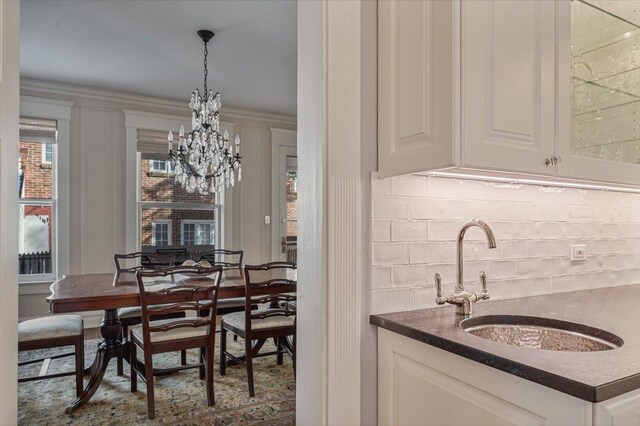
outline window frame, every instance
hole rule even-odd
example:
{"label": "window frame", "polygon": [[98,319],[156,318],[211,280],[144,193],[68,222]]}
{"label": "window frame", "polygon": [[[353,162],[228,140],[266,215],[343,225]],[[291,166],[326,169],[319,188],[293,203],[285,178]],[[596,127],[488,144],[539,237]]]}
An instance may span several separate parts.
{"label": "window frame", "polygon": [[[41,165],[42,164],[52,165],[54,148],[53,147],[54,144],[50,143],[42,143],[43,146],[42,153]],[[51,147],[51,159],[47,159],[47,149]]]}
{"label": "window frame", "polygon": [[[180,240],[182,246],[186,245],[184,241],[184,225],[195,225],[194,232],[194,244],[188,244],[194,246],[209,245],[213,245],[214,247],[218,247],[217,242],[217,220],[209,220],[205,219],[201,220],[195,219],[183,219],[180,223]],[[203,225],[212,225],[210,232],[213,232],[213,239],[210,238],[210,244],[198,244],[197,237],[198,239],[198,226]]]}
{"label": "window frame", "polygon": [[[152,246],[157,247],[170,247],[172,242],[172,220],[154,220],[150,222],[152,226],[151,234],[152,242]],[[167,234],[168,236],[167,245],[158,245],[156,237],[156,225],[167,225]]]}
{"label": "window frame", "polygon": [[[18,273],[18,283],[43,282],[52,282],[56,280],[58,276],[59,268],[58,262],[59,250],[58,238],[59,232],[58,215],[58,175],[57,140],[51,144],[52,154],[51,162],[45,164],[51,165],[51,199],[29,198],[24,198],[20,193],[18,199],[18,208],[25,206],[50,206],[51,215],[48,220],[52,223],[51,230],[51,240],[50,244],[51,260],[51,272],[42,274],[22,274]],[[19,140],[19,143],[23,142],[30,143],[39,143],[43,145],[48,144],[44,141],[27,139],[25,140]],[[42,153],[43,157],[45,150],[43,146]],[[22,189],[24,192],[24,183]]]}
{"label": "window frame", "polygon": [[[174,173],[174,169],[172,164],[170,161],[166,160],[149,159],[148,161],[147,159],[149,166],[149,172],[152,173],[160,173],[169,175],[170,174]],[[156,168],[155,165],[156,162],[161,162],[164,164],[164,168]]]}
{"label": "window frame", "polygon": [[[135,173],[136,185],[135,189],[136,213],[136,230],[134,234],[136,238],[135,246],[129,251],[140,251],[143,249],[142,236],[142,228],[143,210],[151,208],[159,209],[186,210],[214,211],[214,224],[215,240],[212,245],[216,247],[222,247],[224,224],[225,220],[224,213],[224,202],[226,195],[225,190],[215,196],[211,203],[170,202],[162,201],[149,201],[142,200],[142,184],[143,162],[150,160],[142,158],[143,153],[137,150],[133,143],[131,148],[135,150],[135,162],[136,168]],[[155,238],[152,231],[152,244]]]}

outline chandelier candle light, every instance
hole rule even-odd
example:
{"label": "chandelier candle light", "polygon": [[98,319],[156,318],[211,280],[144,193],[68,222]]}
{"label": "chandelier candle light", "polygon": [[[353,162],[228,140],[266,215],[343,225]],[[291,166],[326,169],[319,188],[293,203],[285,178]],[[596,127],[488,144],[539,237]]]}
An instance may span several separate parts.
{"label": "chandelier candle light", "polygon": [[184,125],[180,129],[177,150],[173,151],[174,134],[170,131],[168,135],[168,152],[169,160],[174,166],[176,183],[180,184],[190,193],[198,191],[202,196],[221,192],[223,188],[234,187],[236,180],[241,181],[240,137],[236,134],[234,143],[229,143],[229,135],[226,129],[220,134],[219,112],[221,105],[220,92],[213,93],[207,86],[207,59],[208,53],[207,44],[214,36],[213,32],[206,30],[200,30],[197,35],[204,41],[204,90],[201,95],[197,88],[191,95],[189,107],[192,111],[191,132],[185,137]]}

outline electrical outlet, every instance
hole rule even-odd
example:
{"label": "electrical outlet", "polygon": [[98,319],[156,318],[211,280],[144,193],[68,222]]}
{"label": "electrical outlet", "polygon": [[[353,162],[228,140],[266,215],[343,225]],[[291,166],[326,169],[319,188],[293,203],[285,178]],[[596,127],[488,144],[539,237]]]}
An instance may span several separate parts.
{"label": "electrical outlet", "polygon": [[268,225],[271,223],[271,217],[268,215],[267,214],[264,218],[264,223]]}
{"label": "electrical outlet", "polygon": [[586,260],[587,255],[586,254],[586,245],[572,245],[571,248],[571,261],[581,261]]}

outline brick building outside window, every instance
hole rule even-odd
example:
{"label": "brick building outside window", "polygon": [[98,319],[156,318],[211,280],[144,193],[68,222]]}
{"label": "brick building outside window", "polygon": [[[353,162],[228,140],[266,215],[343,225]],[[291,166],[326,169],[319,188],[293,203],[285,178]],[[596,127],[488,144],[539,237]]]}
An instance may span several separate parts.
{"label": "brick building outside window", "polygon": [[143,251],[153,251],[159,247],[184,247],[191,251],[203,251],[213,249],[216,245],[216,241],[221,224],[219,215],[220,207],[214,195],[203,196],[197,193],[189,193],[174,181],[173,167],[165,160],[166,154],[141,153],[140,168],[140,238]]}

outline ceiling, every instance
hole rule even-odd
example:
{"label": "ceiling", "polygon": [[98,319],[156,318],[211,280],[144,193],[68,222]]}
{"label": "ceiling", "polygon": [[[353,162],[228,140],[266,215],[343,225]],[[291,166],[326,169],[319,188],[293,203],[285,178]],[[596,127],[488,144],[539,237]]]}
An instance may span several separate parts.
{"label": "ceiling", "polygon": [[296,115],[297,35],[297,6],[294,0],[222,1],[157,0],[102,1],[98,0],[23,0],[21,4],[20,67],[22,77],[82,85],[187,101],[190,93],[203,85],[203,45],[195,31],[208,28],[217,34],[209,44],[209,87],[222,93],[222,105],[268,112]]}

